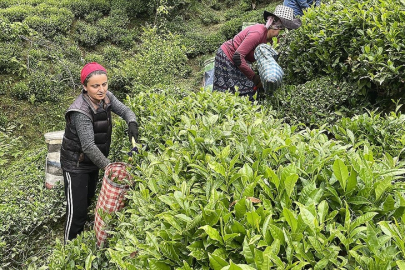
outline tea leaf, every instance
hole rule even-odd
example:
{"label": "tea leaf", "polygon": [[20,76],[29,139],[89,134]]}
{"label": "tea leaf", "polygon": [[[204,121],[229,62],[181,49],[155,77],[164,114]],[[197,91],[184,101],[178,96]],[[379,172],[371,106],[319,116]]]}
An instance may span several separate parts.
{"label": "tea leaf", "polygon": [[218,256],[211,254],[209,254],[209,256],[210,266],[215,270],[220,270],[224,267],[229,265],[224,259]]}
{"label": "tea leaf", "polygon": [[223,240],[218,231],[210,226],[208,225],[206,225],[199,228],[200,229],[204,230],[210,238],[219,242],[222,244],[223,244]]}
{"label": "tea leaf", "polygon": [[269,226],[271,234],[272,235],[274,239],[278,239],[280,241],[281,245],[284,245],[285,243],[285,239],[283,230],[277,226],[273,224],[270,224]]}
{"label": "tea leaf", "polygon": [[298,174],[293,174],[288,176],[287,177],[284,183],[285,187],[288,197],[291,197],[291,195],[293,191],[297,181],[299,177]]}
{"label": "tea leaf", "polygon": [[149,266],[151,270],[170,270],[171,268],[170,266],[163,262],[157,261],[159,260],[150,259],[149,262]]}
{"label": "tea leaf", "polygon": [[333,165],[333,171],[340,184],[344,191],[346,190],[346,184],[347,179],[349,176],[348,169],[347,167],[342,160],[338,159],[336,159]]}
{"label": "tea leaf", "polygon": [[388,188],[391,187],[392,177],[385,177],[383,180],[378,183],[375,189],[376,199],[377,200],[381,197]]}
{"label": "tea leaf", "polygon": [[243,244],[242,254],[243,254],[245,258],[247,263],[253,263],[254,261],[254,256],[253,247],[251,247],[247,240],[247,237],[245,237]]}
{"label": "tea leaf", "polygon": [[[405,261],[401,260],[402,261],[397,260],[399,261],[396,261],[396,263],[400,270],[405,270]],[[403,3],[405,6],[405,2],[404,0],[400,0],[404,2]]]}
{"label": "tea leaf", "polygon": [[259,226],[260,226],[261,217],[255,212],[249,212],[245,214],[248,222],[252,227],[253,228],[258,230],[258,231],[260,230]]}
{"label": "tea leaf", "polygon": [[296,230],[298,225],[298,223],[297,219],[294,214],[291,210],[287,208],[283,208],[283,215],[287,222],[291,228],[291,230],[293,233],[297,231]]}
{"label": "tea leaf", "polygon": [[349,193],[355,190],[355,189],[357,185],[357,174],[356,172],[352,167],[349,178],[347,179],[347,183],[346,192]]}

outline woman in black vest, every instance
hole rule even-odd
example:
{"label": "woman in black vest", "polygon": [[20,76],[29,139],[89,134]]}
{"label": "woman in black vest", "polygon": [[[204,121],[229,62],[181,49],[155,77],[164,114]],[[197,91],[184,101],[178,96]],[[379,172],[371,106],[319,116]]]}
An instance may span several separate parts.
{"label": "woman in black vest", "polygon": [[87,210],[95,193],[99,173],[99,169],[104,169],[110,162],[108,156],[110,148],[112,128],[111,115],[111,111],[123,118],[128,124],[128,130],[130,141],[134,138],[138,142],[138,126],[135,114],[126,106],[115,97],[108,89],[107,72],[105,68],[96,62],[92,62],[85,65],[81,71],[81,82],[83,86],[83,91],[72,104],[68,109],[65,115],[66,123],[65,131],[62,143],[60,160],[63,171],[66,200],[67,199],[65,233],[65,241],[74,239],[77,235],[83,231],[85,223],[87,219]]}

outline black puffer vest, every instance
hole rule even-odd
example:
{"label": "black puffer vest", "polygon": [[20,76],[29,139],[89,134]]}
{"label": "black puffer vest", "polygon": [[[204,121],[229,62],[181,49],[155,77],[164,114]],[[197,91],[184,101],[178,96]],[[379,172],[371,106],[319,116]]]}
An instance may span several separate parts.
{"label": "black puffer vest", "polygon": [[108,94],[104,100],[104,108],[94,108],[89,98],[86,94],[82,93],[73,103],[69,108],[65,114],[66,124],[65,131],[62,143],[60,162],[63,170],[75,173],[85,173],[100,169],[83,153],[80,141],[77,134],[75,126],[71,124],[70,114],[75,111],[80,112],[88,116],[92,119],[94,132],[94,140],[96,145],[107,158],[110,149],[112,128],[111,115],[111,108],[110,101]]}

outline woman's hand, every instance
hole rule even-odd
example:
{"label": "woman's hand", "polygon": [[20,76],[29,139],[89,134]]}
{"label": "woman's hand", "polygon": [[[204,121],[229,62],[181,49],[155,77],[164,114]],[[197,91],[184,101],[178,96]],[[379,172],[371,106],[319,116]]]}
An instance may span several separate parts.
{"label": "woman's hand", "polygon": [[135,122],[130,122],[128,125],[128,133],[130,142],[132,143],[132,138],[134,138],[135,142],[138,142],[138,124]]}

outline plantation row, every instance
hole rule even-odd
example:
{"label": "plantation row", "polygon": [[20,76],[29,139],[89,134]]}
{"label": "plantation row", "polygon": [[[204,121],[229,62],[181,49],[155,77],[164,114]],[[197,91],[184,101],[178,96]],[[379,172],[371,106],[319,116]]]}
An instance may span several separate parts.
{"label": "plantation row", "polygon": [[372,91],[375,95],[396,98],[404,97],[404,72],[405,68],[404,47],[405,32],[401,29],[405,26],[404,2],[393,0],[368,0],[364,1],[348,0],[334,2],[315,9],[309,9],[302,19],[303,24],[299,31],[293,31],[284,41],[287,45],[284,51],[285,57],[280,56],[281,63],[288,71],[288,82],[295,85],[309,81],[320,76],[327,75],[337,80],[342,81],[356,82],[358,86],[356,93],[362,95]]}
{"label": "plantation row", "polygon": [[[94,230],[63,247],[61,243],[51,257],[49,267],[53,269],[74,269],[80,266],[95,269],[267,269],[274,267],[280,269],[316,269],[341,267],[348,269],[389,269],[405,265],[402,235],[405,231],[403,185],[404,163],[399,157],[404,145],[404,115],[393,113],[386,117],[370,113],[351,119],[349,127],[346,121],[321,129],[298,131],[297,126],[290,126],[275,118],[275,112],[230,94],[201,92],[188,94],[184,97],[170,91],[140,93],[126,101],[141,118],[142,142],[154,150],[142,151],[132,162],[132,174],[137,182],[127,195],[127,206],[123,211],[107,218],[111,235],[108,245],[96,250]],[[114,155],[117,160],[128,160],[127,151],[130,147],[124,138],[125,123],[119,122],[114,135]],[[390,147],[378,144],[385,139],[384,131],[398,129],[390,135]],[[375,127],[374,134],[370,134],[369,124]],[[369,135],[374,141],[368,141]]]}

